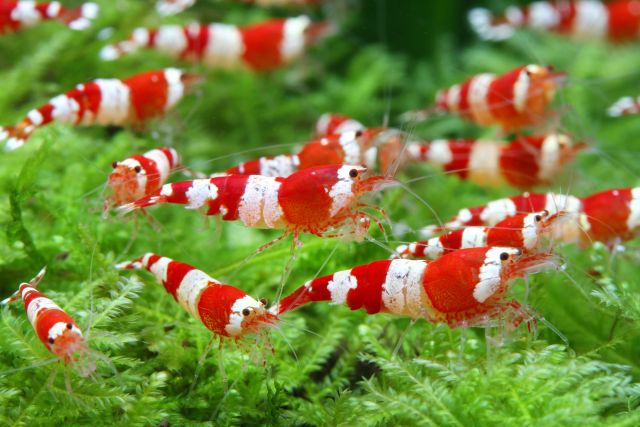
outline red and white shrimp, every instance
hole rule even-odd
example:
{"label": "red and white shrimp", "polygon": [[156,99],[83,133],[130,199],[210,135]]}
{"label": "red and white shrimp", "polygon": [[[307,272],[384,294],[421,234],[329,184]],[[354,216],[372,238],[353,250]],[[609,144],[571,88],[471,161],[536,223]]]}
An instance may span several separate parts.
{"label": "red and white shrimp", "polygon": [[315,125],[315,137],[323,137],[335,134],[339,134],[347,132],[363,131],[366,129],[364,125],[358,121],[347,116],[335,113],[325,113],[320,116]]}
{"label": "red and white shrimp", "polygon": [[441,231],[452,230],[468,226],[493,226],[506,218],[517,214],[546,210],[552,215],[562,211],[567,218],[558,223],[558,227],[553,233],[553,238],[561,241],[586,245],[593,241],[602,242],[610,246],[622,241],[632,239],[640,233],[640,187],[605,190],[583,198],[557,193],[526,193],[517,196],[495,200],[486,205],[462,209],[448,222],[440,226],[427,226],[420,230],[421,236],[428,238]]}
{"label": "red and white shrimp", "polygon": [[566,0],[564,1],[536,1],[524,7],[512,6],[506,9],[505,14],[501,16],[493,16],[489,10],[482,8],[472,9],[469,13],[469,21],[472,27],[481,38],[487,40],[503,40],[511,37],[517,29],[526,27],[542,31],[549,31],[572,36],[583,39],[607,39],[617,42],[639,39],[640,35],[640,1],[634,0],[614,0],[606,2],[590,0]]}
{"label": "red and white shrimp", "polygon": [[404,148],[407,135],[398,130],[381,128],[360,130],[328,135],[306,143],[297,154],[264,157],[244,162],[227,170],[227,174],[257,174],[265,176],[281,176],[285,177],[297,171],[316,166],[326,165],[359,164],[365,165],[368,169],[384,173],[395,172],[393,167],[397,166],[399,156],[407,162],[409,151]]}
{"label": "red and white shrimp", "polygon": [[619,116],[638,114],[640,111],[640,96],[635,98],[629,96],[621,98],[608,108],[607,112],[610,117],[621,117]]}
{"label": "red and white shrimp", "polygon": [[156,11],[161,15],[166,16],[178,14],[191,7],[196,3],[196,0],[158,0],[156,3]]}
{"label": "red and white shrimp", "polygon": [[[184,204],[189,209],[202,209],[208,215],[222,215],[223,220],[240,220],[246,227],[284,229],[285,235],[293,234],[295,239],[301,233],[324,235],[338,230],[339,234],[354,234],[358,237],[366,234],[372,217],[360,209],[359,199],[363,194],[374,190],[387,180],[380,176],[366,177],[367,168],[361,166],[341,165],[326,165],[302,170],[284,178],[255,175],[227,175],[168,184],[144,198],[117,208],[122,213],[165,203]],[[347,227],[348,233],[340,232],[341,227]]]}
{"label": "red and white shrimp", "polygon": [[572,160],[576,153],[584,148],[585,144],[574,144],[569,136],[562,134],[551,134],[544,136],[520,136],[507,143],[490,140],[435,140],[427,143],[407,145],[407,149],[410,158],[428,162],[442,167],[446,172],[450,172],[480,185],[501,186],[506,184],[521,188],[529,188],[539,185],[546,185],[552,183],[568,161]]}
{"label": "red and white shrimp", "polygon": [[194,24],[183,27],[172,25],[162,26],[156,29],[139,28],[134,30],[129,40],[104,47],[99,55],[104,60],[113,60],[142,48],[154,49],[174,58],[203,63],[208,68],[225,68],[230,69],[244,67],[257,71],[269,71],[280,67],[301,56],[304,52],[305,48],[328,30],[329,26],[325,22],[313,23],[306,15],[293,18],[271,20],[245,27],[217,23],[209,24]]}
{"label": "red and white shrimp", "polygon": [[141,257],[134,260],[117,264],[116,269],[145,269],[151,272],[162,284],[167,292],[188,312],[203,323],[205,327],[220,337],[229,337],[237,339],[249,333],[258,333],[265,326],[274,324],[277,320],[277,316],[268,312],[265,307],[266,303],[264,299],[256,300],[238,288],[221,282],[188,264],[152,253],[147,253]]}
{"label": "red and white shrimp", "polygon": [[163,147],[151,150],[141,155],[135,154],[122,161],[114,161],[112,165],[113,169],[108,178],[108,184],[112,191],[112,195],[105,204],[105,211],[111,206],[118,206],[135,201],[159,189],[167,180],[171,172],[181,168],[181,159],[175,148]]}
{"label": "red and white shrimp", "polygon": [[50,352],[56,355],[66,364],[75,364],[80,374],[84,376],[90,375],[95,370],[95,364],[85,357],[90,351],[87,346],[81,330],[72,318],[53,301],[35,288],[45,275],[46,269],[44,268],[28,283],[22,283],[14,295],[0,302],[0,306],[22,298],[28,318],[40,340]]}
{"label": "red and white shrimp", "polygon": [[125,125],[140,126],[147,120],[161,116],[172,108],[183,98],[191,84],[199,78],[195,75],[188,74],[178,69],[170,68],[162,70],[151,71],[138,74],[124,80],[114,79],[98,79],[79,85],[62,95],[56,96],[43,106],[29,111],[24,119],[16,126],[0,127],[0,142],[6,141],[5,150],[13,150],[22,146],[35,130],[52,122],[66,123],[76,125]]}
{"label": "red and white shrimp", "polygon": [[499,125],[506,131],[516,131],[528,126],[534,126],[541,123],[549,114],[547,107],[554,97],[563,75],[553,71],[552,67],[532,64],[516,68],[501,75],[487,73],[479,74],[437,93],[435,105],[427,110],[405,113],[404,120],[422,119],[439,112],[456,113],[463,118],[482,126]]}
{"label": "red and white shrimp", "polygon": [[492,247],[497,246],[518,248],[525,254],[531,254],[543,251],[544,236],[551,232],[558,219],[563,216],[563,212],[552,215],[545,211],[526,214],[518,214],[508,217],[491,227],[472,226],[450,232],[438,237],[434,237],[426,241],[420,241],[398,246],[395,256],[403,258],[419,258],[436,259],[445,254],[461,249],[480,247]]}
{"label": "red and white shrimp", "polygon": [[91,25],[91,21],[96,18],[99,12],[99,8],[98,4],[86,2],[77,8],[66,8],[56,1],[52,2],[38,3],[32,0],[20,0],[16,1],[4,0],[0,0],[0,35],[35,26],[42,21],[53,20],[60,21],[73,30],[83,30],[87,28]]}
{"label": "red and white shrimp", "polygon": [[329,301],[335,304],[345,304],[352,310],[364,308],[368,314],[384,313],[425,319],[432,322],[445,322],[451,327],[486,325],[498,316],[509,313],[514,324],[519,324],[525,314],[516,301],[505,301],[504,297],[511,281],[525,275],[553,268],[557,265],[550,254],[542,253],[530,256],[523,255],[519,249],[498,247],[488,248],[478,248],[462,249],[445,255],[434,261],[400,259],[377,261],[315,279],[309,281],[269,309],[274,314],[283,314],[309,302]]}

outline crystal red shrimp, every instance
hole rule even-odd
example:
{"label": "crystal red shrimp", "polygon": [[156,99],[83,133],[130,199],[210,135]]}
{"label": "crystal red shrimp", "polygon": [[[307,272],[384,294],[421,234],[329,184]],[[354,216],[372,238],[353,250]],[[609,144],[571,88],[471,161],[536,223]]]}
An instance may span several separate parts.
{"label": "crystal red shrimp", "polygon": [[162,26],[156,29],[137,28],[132,34],[129,40],[106,46],[100,53],[102,60],[113,60],[142,48],[154,49],[172,57],[202,63],[210,68],[232,68],[247,67],[256,71],[269,71],[280,67],[301,56],[308,45],[312,43],[330,28],[325,22],[313,23],[306,15],[293,18],[271,20],[245,27],[217,23],[209,24],[194,24],[183,27],[172,25]]}
{"label": "crystal red shrimp", "polygon": [[352,226],[353,234],[360,237],[367,232],[371,216],[360,210],[359,198],[365,193],[372,191],[386,180],[380,176],[365,177],[367,169],[361,166],[343,165],[326,165],[307,169],[295,173],[285,178],[266,177],[258,175],[227,175],[168,184],[144,198],[118,208],[123,213],[165,203],[184,204],[189,209],[203,209],[207,215],[221,215],[223,220],[240,220],[247,227],[281,229],[297,238],[300,233],[309,233],[317,235],[326,235],[344,226]]}
{"label": "crystal red shrimp", "polygon": [[[156,11],[161,15],[165,16],[178,14],[196,4],[196,0],[158,0],[156,3]],[[242,2],[255,4],[259,6],[292,6],[311,5],[319,3],[322,0],[239,0]]]}
{"label": "crystal red shrimp", "polygon": [[421,235],[426,238],[445,230],[451,230],[468,226],[493,226],[506,218],[518,214],[546,210],[552,215],[564,210],[567,219],[562,221],[558,230],[554,230],[554,239],[586,246],[592,241],[598,241],[610,245],[633,238],[640,233],[640,187],[633,188],[621,188],[605,190],[583,198],[555,193],[525,193],[521,195],[495,200],[486,205],[462,209],[449,221],[442,226],[428,226],[420,230]]}
{"label": "crystal red shrimp", "polygon": [[543,237],[551,232],[556,221],[563,213],[551,215],[546,211],[525,214],[518,214],[504,219],[491,227],[472,226],[450,232],[438,237],[434,237],[426,241],[421,241],[397,246],[395,256],[403,258],[419,258],[436,259],[445,254],[456,250],[477,247],[492,247],[497,246],[518,248],[525,254],[532,254],[542,251]]}
{"label": "crystal red shrimp", "polygon": [[621,98],[608,108],[607,112],[610,117],[618,117],[628,115],[634,115],[640,113],[640,96],[635,98],[629,96]]}
{"label": "crystal red shrimp", "polygon": [[56,96],[43,106],[29,111],[24,119],[17,126],[0,127],[0,142],[6,141],[5,150],[12,150],[21,147],[36,129],[53,122],[65,123],[77,125],[125,125],[140,126],[147,120],[161,116],[175,106],[183,97],[189,87],[198,77],[174,68],[140,73],[124,80],[114,79],[97,79],[80,85],[64,94]]}
{"label": "crystal red shrimp", "polygon": [[548,115],[547,106],[553,100],[560,81],[561,73],[555,73],[551,67],[532,64],[516,68],[501,75],[486,73],[476,75],[460,83],[438,92],[434,106],[426,110],[406,113],[403,118],[407,120],[424,118],[435,112],[458,113],[463,118],[482,126],[499,125],[506,131],[517,131],[525,127],[539,125]]}
{"label": "crystal red shrimp", "polygon": [[22,0],[16,1],[4,0],[0,0],[0,36],[4,34],[35,26],[42,21],[53,20],[59,21],[63,23],[73,30],[83,30],[89,27],[98,14],[99,8],[98,4],[86,2],[77,8],[65,8],[58,1],[41,3],[30,0]]}
{"label": "crystal red shrimp", "polygon": [[335,113],[325,113],[320,116],[315,125],[315,137],[324,137],[330,135],[354,131],[361,131],[365,130],[365,126],[363,124],[356,120],[347,116]]}
{"label": "crystal red shrimp", "polygon": [[113,169],[108,178],[108,184],[112,191],[112,195],[105,204],[105,210],[112,206],[118,206],[135,201],[159,189],[169,177],[170,173],[181,167],[181,158],[175,149],[168,147],[163,147],[151,150],[141,155],[135,154],[122,161],[114,161],[112,165]]}
{"label": "crystal red shrimp", "polygon": [[264,326],[274,324],[277,320],[277,316],[267,312],[265,299],[257,300],[248,295],[242,290],[214,279],[202,271],[188,264],[152,253],[147,253],[141,257],[134,260],[117,264],[116,269],[145,269],[152,273],[157,280],[161,282],[167,292],[188,312],[203,323],[205,327],[220,337],[240,338],[248,333],[259,333]]}
{"label": "crystal red shrimp", "polygon": [[511,312],[514,324],[518,324],[523,314],[517,301],[505,301],[504,297],[511,281],[525,275],[555,267],[555,261],[550,254],[542,253],[531,256],[524,256],[519,249],[498,247],[490,248],[478,248],[462,249],[445,255],[434,261],[400,259],[377,261],[311,280],[284,298],[277,304],[269,309],[273,314],[283,314],[310,302],[329,301],[335,304],[345,304],[352,310],[364,308],[368,314],[385,313],[446,323],[451,327],[486,325],[492,320],[506,312]]}
{"label": "crystal red shrimp", "polygon": [[227,174],[257,174],[265,176],[287,176],[297,171],[315,166],[349,164],[361,164],[372,170],[384,173],[391,172],[392,167],[396,164],[399,156],[407,157],[408,151],[404,152],[406,134],[393,129],[384,129],[369,129],[333,134],[313,140],[305,144],[297,154],[281,155],[270,157],[264,157],[244,162],[227,170]]}
{"label": "crystal red shrimp", "polygon": [[[82,332],[74,320],[52,300],[35,288],[45,275],[46,271],[44,267],[29,283],[22,283],[14,295],[0,302],[0,306],[22,298],[28,318],[40,340],[49,351],[63,360],[65,364],[75,363],[81,360],[89,350]],[[79,372],[87,375],[91,373],[95,367],[90,364]]]}
{"label": "crystal red shrimp", "polygon": [[521,188],[529,188],[539,185],[550,185],[562,170],[564,165],[574,157],[576,153],[586,147],[582,143],[574,144],[569,136],[561,134],[552,134],[544,136],[519,136],[507,143],[491,140],[435,140],[427,143],[407,145],[407,150],[410,158],[428,162],[442,167],[445,171],[454,173],[460,177],[484,186],[501,186],[506,184]]}
{"label": "crystal red shrimp", "polygon": [[640,35],[640,1],[634,0],[615,0],[604,2],[589,0],[568,0],[564,1],[536,1],[524,7],[510,6],[502,16],[493,16],[489,10],[482,8],[472,9],[469,14],[469,21],[472,27],[479,36],[486,40],[503,40],[509,38],[515,33],[516,29],[525,27],[543,31],[549,31],[585,39],[608,39],[615,42],[619,42],[638,39]]}

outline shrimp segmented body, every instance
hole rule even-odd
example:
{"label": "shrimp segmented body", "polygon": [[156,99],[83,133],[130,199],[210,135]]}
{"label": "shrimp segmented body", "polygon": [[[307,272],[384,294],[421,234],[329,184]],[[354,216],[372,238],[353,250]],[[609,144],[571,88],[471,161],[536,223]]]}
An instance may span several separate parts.
{"label": "shrimp segmented body", "polygon": [[353,131],[360,131],[365,129],[364,125],[358,121],[350,117],[341,114],[333,113],[325,113],[320,116],[315,125],[315,133],[316,137],[322,137],[330,135]]}
{"label": "shrimp segmented body", "polygon": [[470,226],[459,230],[455,230],[438,237],[434,237],[426,241],[420,241],[398,246],[396,250],[396,256],[403,258],[419,258],[436,259],[445,254],[456,250],[477,247],[492,247],[497,246],[518,248],[525,254],[531,254],[542,251],[543,237],[551,232],[554,224],[559,217],[563,215],[562,212],[552,215],[545,211],[526,214],[517,214],[504,219],[491,227]]}
{"label": "shrimp segmented body", "polygon": [[86,2],[77,8],[68,8],[64,7],[57,1],[51,2],[37,3],[32,0],[20,0],[16,1],[2,0],[0,3],[0,35],[21,30],[22,29],[32,27],[43,21],[53,20],[62,22],[71,29],[76,30],[83,30],[89,27],[98,14],[99,8],[98,4]]}
{"label": "shrimp segmented body", "polygon": [[143,48],[153,49],[174,58],[203,63],[206,67],[232,69],[246,67],[256,71],[269,71],[280,67],[301,56],[304,52],[306,47],[313,43],[329,29],[328,24],[322,22],[314,23],[306,15],[292,18],[271,20],[245,27],[218,23],[206,24],[194,24],[183,27],[172,25],[162,26],[156,29],[136,28],[129,39],[103,48],[100,54],[103,60],[114,60]]}
{"label": "shrimp segmented body", "polygon": [[532,64],[519,67],[500,75],[485,73],[476,75],[459,84],[452,86],[437,93],[434,107],[426,110],[406,113],[403,117],[407,120],[426,118],[433,113],[442,112],[458,114],[463,118],[482,126],[498,125],[506,131],[516,131],[525,127],[538,125],[548,116],[547,107],[554,97],[563,74],[554,72],[552,67]]}
{"label": "shrimp segmented body", "polygon": [[147,253],[140,258],[118,264],[115,268],[122,269],[145,269],[152,273],[157,280],[161,282],[167,292],[190,314],[203,323],[205,327],[220,337],[240,338],[246,334],[259,332],[265,326],[274,324],[277,320],[277,316],[267,312],[265,307],[266,301],[254,299],[243,291],[233,286],[220,282],[203,272],[188,264],[152,253]]}
{"label": "shrimp segmented body", "polygon": [[[57,356],[66,364],[77,364],[86,356],[89,351],[81,330],[72,318],[53,301],[35,288],[45,275],[46,270],[44,268],[28,283],[22,283],[16,293],[11,297],[0,302],[3,305],[19,299],[22,299],[29,320],[41,341],[49,351]],[[92,362],[82,367],[79,372],[85,376],[91,374],[95,368]]]}
{"label": "shrimp segmented body", "polygon": [[80,85],[62,95],[56,96],[43,106],[29,111],[24,119],[17,126],[0,127],[0,142],[6,141],[5,150],[12,150],[21,147],[36,129],[53,122],[66,123],[76,125],[126,125],[139,126],[149,119],[160,117],[175,106],[183,97],[190,86],[198,77],[173,68],[151,71],[138,74],[124,80],[114,79],[97,79]]}
{"label": "shrimp segmented body", "polygon": [[541,31],[548,31],[571,36],[581,39],[608,39],[615,42],[634,40],[640,38],[640,2],[636,0],[617,0],[605,1],[583,0],[569,0],[565,1],[535,1],[525,7],[510,6],[502,16],[494,16],[489,10],[482,8],[472,9],[469,13],[469,21],[472,27],[481,38],[487,40],[503,40],[511,37],[518,28],[529,28]]}
{"label": "shrimp segmented body", "polygon": [[341,227],[352,225],[357,236],[367,233],[370,215],[359,210],[358,201],[363,194],[374,190],[386,180],[381,176],[366,177],[367,168],[361,166],[339,165],[329,165],[304,169],[285,178],[266,177],[258,175],[227,175],[168,184],[144,198],[118,208],[123,213],[165,203],[184,204],[189,209],[203,209],[207,215],[221,215],[223,220],[240,220],[246,227],[284,229],[286,233],[297,236],[301,233],[324,235]]}
{"label": "shrimp segmented body", "polygon": [[608,108],[607,112],[610,117],[618,117],[628,115],[634,115],[640,113],[640,97],[632,97],[628,96],[619,99],[612,105]]}
{"label": "shrimp segmented body", "polygon": [[275,314],[282,314],[311,302],[324,301],[346,305],[353,310],[364,308],[368,314],[385,313],[415,318],[423,318],[431,322],[445,322],[451,327],[486,325],[498,316],[515,309],[513,322],[517,325],[521,319],[519,304],[515,301],[505,301],[504,296],[512,280],[524,275],[556,267],[551,254],[542,253],[526,257],[518,248],[488,247],[457,250],[434,261],[400,259],[377,261],[311,280],[284,298],[269,310]]}

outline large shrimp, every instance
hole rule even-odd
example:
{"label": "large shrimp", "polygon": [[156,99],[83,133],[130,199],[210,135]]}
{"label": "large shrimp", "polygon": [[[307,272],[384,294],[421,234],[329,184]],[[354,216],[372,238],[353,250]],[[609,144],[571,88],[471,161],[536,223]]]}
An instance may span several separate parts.
{"label": "large shrimp", "polygon": [[485,73],[474,76],[461,83],[437,92],[435,105],[431,108],[415,112],[404,113],[404,120],[422,119],[434,113],[440,112],[457,113],[462,117],[483,126],[499,125],[506,131],[516,131],[525,127],[538,125],[548,114],[547,107],[554,97],[563,75],[553,71],[552,67],[532,64],[516,68],[500,75]]}
{"label": "large shrimp", "polygon": [[182,99],[190,85],[196,81],[198,77],[173,68],[151,71],[138,74],[124,80],[114,79],[98,79],[82,84],[62,95],[56,96],[43,106],[29,111],[24,119],[16,126],[0,127],[0,142],[6,141],[5,150],[12,150],[21,147],[36,129],[53,122],[67,123],[77,125],[125,125],[140,126],[147,120],[161,116],[172,108]]}
{"label": "large shrimp", "polygon": [[4,0],[0,0],[0,35],[35,26],[42,21],[53,20],[59,21],[63,23],[73,30],[83,30],[89,27],[98,14],[99,8],[98,4],[86,2],[77,8],[66,8],[56,1],[52,2],[38,3],[32,0],[20,0],[16,1]]}
{"label": "large shrimp", "polygon": [[282,314],[308,303],[318,301],[329,301],[335,304],[345,304],[352,310],[364,308],[369,315],[382,312],[414,318],[423,318],[431,322],[445,322],[451,327],[486,325],[503,314],[507,314],[515,326],[528,316],[517,301],[505,301],[505,295],[512,280],[533,273],[556,267],[556,263],[552,255],[545,253],[524,256],[519,249],[499,247],[485,248],[462,249],[445,255],[434,261],[396,259],[377,261],[311,280],[281,300],[269,310],[274,314]]}
{"label": "large shrimp", "polygon": [[266,71],[278,68],[301,56],[306,48],[329,30],[330,26],[325,22],[313,23],[306,15],[293,18],[271,20],[245,27],[218,23],[208,24],[194,24],[183,27],[172,25],[162,26],[156,29],[136,28],[128,40],[107,46],[101,50],[101,58],[105,60],[113,60],[142,48],[154,49],[172,57],[202,63],[210,68],[232,68],[247,67],[256,71]]}
{"label": "large shrimp", "polygon": [[[222,215],[223,220],[241,220],[246,227],[285,229],[284,235],[293,234],[295,240],[301,232],[327,236],[331,233],[363,235],[367,232],[372,216],[360,210],[359,198],[365,193],[375,190],[388,180],[381,176],[366,177],[366,167],[346,165],[328,165],[309,168],[295,173],[285,178],[266,177],[258,175],[227,175],[168,184],[148,196],[119,208],[122,213],[165,203],[185,204],[188,209],[203,209],[207,215]],[[355,231],[347,233],[342,231],[343,226]]]}
{"label": "large shrimp", "polygon": [[536,1],[524,7],[512,6],[507,8],[503,16],[493,16],[489,10],[482,8],[472,9],[469,13],[469,21],[472,27],[480,37],[486,40],[501,40],[509,38],[515,33],[516,29],[526,27],[536,30],[549,31],[572,36],[582,39],[607,39],[617,42],[639,39],[640,34],[640,1],[634,0],[614,0],[606,2],[587,0],[567,0],[565,1]]}

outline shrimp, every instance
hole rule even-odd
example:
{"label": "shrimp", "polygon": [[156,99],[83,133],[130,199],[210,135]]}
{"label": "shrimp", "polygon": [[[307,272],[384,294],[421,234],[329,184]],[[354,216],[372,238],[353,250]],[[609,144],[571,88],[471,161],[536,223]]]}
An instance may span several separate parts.
{"label": "shrimp", "polygon": [[620,42],[639,39],[640,31],[640,1],[634,0],[615,0],[604,2],[589,0],[570,0],[566,1],[536,1],[525,7],[512,6],[507,8],[503,16],[493,16],[489,10],[482,8],[475,8],[470,11],[468,17],[472,28],[484,40],[503,40],[511,37],[518,28],[527,27],[542,31],[549,31],[572,36],[581,39],[607,39],[614,42]]}
{"label": "shrimp", "polygon": [[86,357],[90,353],[81,330],[73,319],[53,301],[35,288],[45,275],[46,268],[43,268],[30,282],[21,284],[17,292],[7,299],[0,301],[0,305],[5,305],[22,298],[28,318],[40,340],[49,351],[61,359],[65,365],[72,364],[77,368],[79,374],[83,376],[90,376],[95,369],[95,364],[91,359]]}
{"label": "shrimp", "polygon": [[364,308],[368,314],[387,313],[414,318],[423,318],[431,322],[445,322],[450,328],[485,325],[499,316],[510,313],[513,324],[517,326],[526,315],[517,301],[505,301],[504,297],[512,281],[525,275],[557,267],[552,255],[545,253],[525,256],[519,249],[500,247],[463,249],[449,253],[434,261],[397,259],[377,261],[311,280],[281,300],[268,310],[274,314],[283,314],[310,302],[321,301],[330,301],[334,304],[345,304],[352,310]]}
{"label": "shrimp", "polygon": [[[326,165],[361,164],[374,171],[385,173],[394,172],[394,167],[407,162],[409,151],[404,149],[408,135],[396,129],[373,128],[327,135],[306,143],[296,154],[288,154],[271,157],[263,157],[245,162],[226,170],[227,174],[257,174],[265,176],[281,176],[285,177],[297,171],[316,166]],[[399,162],[399,156],[404,160]]]}
{"label": "shrimp", "polygon": [[325,113],[320,116],[315,125],[315,137],[323,137],[334,134],[338,134],[347,132],[364,130],[365,126],[358,121],[347,116],[335,113]]}
{"label": "shrimp", "polygon": [[260,332],[264,326],[273,325],[278,320],[277,316],[267,311],[265,307],[266,303],[264,299],[257,300],[248,295],[242,290],[214,279],[202,271],[188,264],[152,253],[147,253],[137,259],[117,264],[116,269],[145,269],[152,273],[155,277],[182,307],[200,322],[208,329],[221,338],[232,338],[236,340],[248,334]]}
{"label": "shrimp", "polygon": [[293,18],[270,20],[245,27],[217,23],[209,24],[194,24],[183,27],[172,25],[162,26],[156,29],[136,28],[128,40],[107,46],[102,49],[100,55],[103,60],[114,60],[142,48],[150,48],[161,52],[171,57],[201,63],[210,68],[235,69],[245,67],[257,71],[269,71],[280,67],[300,57],[306,48],[329,30],[329,25],[323,22],[313,23],[306,15]]}
{"label": "shrimp", "polygon": [[499,199],[482,206],[462,209],[452,219],[441,226],[428,226],[421,229],[420,234],[426,239],[441,231],[455,229],[473,225],[493,226],[506,218],[522,213],[546,210],[552,215],[562,210],[567,219],[560,222],[553,232],[553,239],[569,243],[574,243],[584,247],[597,240],[611,247],[619,242],[632,239],[640,233],[640,187],[610,189],[599,192],[583,198],[555,193],[527,193],[509,198]]}
{"label": "shrimp", "polygon": [[508,217],[491,227],[472,226],[450,232],[441,236],[432,238],[427,241],[414,242],[409,244],[401,245],[397,247],[395,256],[402,258],[421,258],[436,259],[445,254],[461,249],[477,247],[492,247],[497,246],[518,248],[525,254],[533,254],[543,251],[544,236],[551,232],[558,219],[565,215],[562,211],[550,216],[548,210],[526,214],[518,214]]}
{"label": "shrimp", "polygon": [[457,113],[463,118],[482,126],[498,125],[507,132],[520,130],[525,127],[538,125],[549,114],[546,110],[547,106],[553,99],[564,74],[555,72],[552,67],[532,64],[519,67],[497,76],[487,73],[475,75],[465,81],[438,92],[435,104],[432,108],[403,114],[403,120],[421,120],[436,112]]}
{"label": "shrimp", "polygon": [[628,97],[623,97],[616,101],[613,105],[608,108],[607,112],[610,117],[618,117],[626,115],[632,115],[640,113],[640,97],[632,98],[634,97],[626,96]]}
{"label": "shrimp", "polygon": [[181,159],[175,149],[166,147],[151,150],[141,155],[137,154],[119,162],[115,160],[112,165],[113,170],[108,179],[108,184],[113,191],[112,197],[105,202],[105,211],[111,206],[118,206],[135,201],[159,189],[168,178],[171,172],[181,167]]}
{"label": "shrimp", "polygon": [[114,79],[98,79],[80,85],[62,95],[56,96],[43,106],[29,111],[24,119],[17,126],[0,127],[0,142],[6,141],[5,150],[13,150],[21,147],[36,129],[53,122],[67,123],[77,125],[127,125],[140,126],[147,120],[161,116],[175,106],[183,97],[191,85],[199,78],[195,75],[189,74],[174,68],[145,72],[124,80]]}
{"label": "shrimp", "polygon": [[[278,229],[286,230],[282,238],[292,233],[296,241],[300,233],[308,233],[320,236],[331,236],[330,232],[351,225],[357,238],[367,233],[372,216],[360,210],[359,198],[364,194],[373,191],[389,180],[381,176],[366,177],[367,167],[347,165],[329,165],[304,169],[285,178],[266,177],[258,175],[226,175],[203,179],[166,184],[160,189],[141,199],[117,208],[123,214],[134,210],[165,203],[185,204],[188,209],[204,209],[206,215],[222,215],[223,220],[240,220],[247,227]],[[342,231],[338,235],[348,234]]]}
{"label": "shrimp", "polygon": [[521,188],[530,188],[534,186],[551,184],[566,163],[573,159],[574,155],[587,146],[582,143],[574,144],[569,136],[562,134],[552,134],[541,137],[533,136],[520,136],[505,144],[499,141],[483,140],[435,140],[428,143],[408,145],[407,150],[412,158],[441,166],[445,171],[455,173],[460,177],[484,186],[500,186],[506,184]]}
{"label": "shrimp", "polygon": [[156,9],[157,13],[163,16],[175,15],[193,6],[196,2],[196,0],[158,0],[156,3]]}
{"label": "shrimp", "polygon": [[76,30],[83,30],[88,28],[99,13],[99,7],[97,4],[88,2],[83,4],[77,8],[66,8],[60,5],[58,1],[41,3],[30,0],[20,0],[16,1],[0,0],[0,35],[35,26],[41,21],[54,20],[62,22],[71,29]]}

